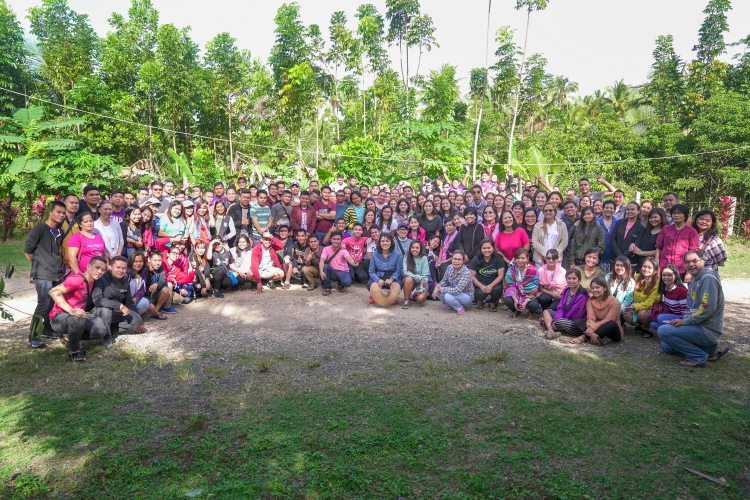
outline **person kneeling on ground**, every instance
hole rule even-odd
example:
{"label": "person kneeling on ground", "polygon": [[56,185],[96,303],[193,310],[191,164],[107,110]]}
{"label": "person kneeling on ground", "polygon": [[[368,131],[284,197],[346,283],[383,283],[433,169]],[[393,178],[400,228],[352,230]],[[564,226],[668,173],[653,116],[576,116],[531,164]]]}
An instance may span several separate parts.
{"label": "person kneeling on ground", "polygon": [[536,269],[534,265],[530,265],[530,252],[524,248],[519,248],[514,255],[514,259],[505,276],[506,288],[504,294],[504,302],[511,312],[513,318],[517,317],[521,312],[526,311],[532,312],[537,315],[542,315],[542,310],[537,296],[539,285],[538,278]]}
{"label": "person kneeling on ground", "polygon": [[446,270],[442,280],[435,287],[433,291],[433,298],[436,298],[443,302],[445,309],[453,309],[460,315],[465,314],[465,306],[469,305],[474,299],[474,286],[472,280],[472,276],[468,266],[464,265],[466,255],[460,250],[456,250],[451,257],[451,265]]}
{"label": "person kneeling on ground", "polygon": [[590,294],[580,285],[581,279],[581,271],[577,268],[572,268],[566,272],[566,277],[567,287],[563,289],[560,299],[557,303],[554,308],[549,308],[543,311],[543,322],[547,330],[546,337],[551,340],[559,338],[562,333],[578,337],[584,333],[575,325],[575,321],[586,317],[587,313],[586,304]]}
{"label": "person kneeling on ground", "polygon": [[413,300],[420,304],[426,302],[428,295],[428,281],[430,274],[428,259],[424,254],[424,249],[420,241],[412,241],[409,249],[409,253],[404,259],[404,301],[401,308],[407,309],[410,305],[410,300]]}
{"label": "person kneeling on ground", "polygon": [[71,361],[86,362],[86,352],[80,350],[80,340],[87,340],[102,339],[106,348],[111,347],[114,342],[110,334],[111,310],[106,308],[94,307],[90,312],[85,310],[86,304],[95,281],[103,275],[107,266],[106,260],[100,256],[95,256],[89,261],[86,271],[82,274],[74,274],[65,279],[63,283],[51,289],[49,293],[55,304],[50,314],[51,324],[55,331],[63,335],[62,342],[70,348],[68,356]]}
{"label": "person kneeling on ground", "polygon": [[367,287],[370,292],[369,303],[377,303],[384,306],[399,304],[397,299],[402,287],[403,273],[403,257],[401,253],[395,250],[393,237],[387,232],[382,232],[379,237],[376,251],[371,256],[369,270],[369,279]]}
{"label": "person kneeling on ground", "polygon": [[141,326],[143,322],[142,318],[137,312],[130,290],[127,274],[127,259],[119,254],[110,260],[109,269],[102,277],[95,281],[91,294],[91,301],[95,307],[111,309],[111,333],[115,338],[119,333],[121,325],[125,330],[135,330],[139,333],[145,333],[145,329]]}
{"label": "person kneeling on ground", "polygon": [[268,288],[274,290],[276,289],[275,281],[281,281],[285,277],[278,258],[277,251],[283,248],[281,241],[271,235],[270,231],[265,231],[262,235],[260,244],[256,245],[252,251],[252,262],[251,267],[253,277],[257,283],[257,292],[262,294],[262,279],[266,279]]}
{"label": "person kneeling on ground", "polygon": [[729,349],[719,352],[717,350],[719,339],[723,332],[724,295],[721,283],[717,272],[705,266],[704,256],[697,250],[688,250],[684,256],[684,263],[686,270],[692,278],[688,286],[687,310],[681,319],[675,319],[659,327],[657,333],[662,342],[661,347],[667,354],[682,354],[687,357],[679,365],[690,367],[704,367],[709,365],[709,361],[718,361]]}
{"label": "person kneeling on ground", "polygon": [[338,291],[343,292],[353,283],[349,271],[349,265],[356,267],[356,263],[342,245],[342,234],[336,230],[330,233],[330,240],[331,245],[323,249],[320,260],[319,267],[320,276],[324,289],[321,295],[328,296],[332,288],[331,281],[339,281]]}
{"label": "person kneeling on ground", "polygon": [[595,345],[606,345],[612,341],[619,342],[623,337],[623,331],[619,321],[621,305],[618,299],[611,294],[607,280],[599,277],[591,281],[590,297],[586,306],[588,316],[584,319],[578,319],[574,321],[574,326],[585,333],[581,336],[571,339],[570,344],[583,344],[587,338]]}

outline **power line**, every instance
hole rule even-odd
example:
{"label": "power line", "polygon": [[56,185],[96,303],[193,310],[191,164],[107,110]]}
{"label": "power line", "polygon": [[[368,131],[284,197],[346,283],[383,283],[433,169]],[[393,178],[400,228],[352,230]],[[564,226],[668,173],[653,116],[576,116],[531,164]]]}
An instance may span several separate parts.
{"label": "power line", "polygon": [[[653,161],[702,156],[739,150],[750,149],[750,145],[731,148],[701,152],[658,157],[616,160],[601,160],[585,162],[545,163],[524,164],[520,163],[511,165],[505,164],[478,164],[478,166],[485,167],[501,166],[510,167],[519,166],[524,167],[543,166],[579,166],[617,164],[636,162]],[[1,87],[0,90],[57,107],[101,118],[131,125],[138,126],[173,134],[207,140],[229,143],[229,139],[213,137],[174,130],[101,114],[57,103],[27,94]],[[457,165],[468,165],[468,163],[431,160],[413,160],[397,158],[375,157],[329,153],[307,150],[300,150],[303,154],[318,155],[331,158],[344,158],[410,164]],[[233,144],[237,144],[264,149],[298,153],[298,149],[264,145],[240,141],[232,141]]]}

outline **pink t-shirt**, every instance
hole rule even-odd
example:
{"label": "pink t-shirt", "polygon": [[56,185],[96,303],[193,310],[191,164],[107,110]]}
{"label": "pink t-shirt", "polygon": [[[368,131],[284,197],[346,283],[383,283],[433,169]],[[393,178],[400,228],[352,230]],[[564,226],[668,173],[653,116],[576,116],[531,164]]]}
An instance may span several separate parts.
{"label": "pink t-shirt", "polygon": [[[86,304],[90,289],[93,285],[93,283],[87,284],[82,274],[73,274],[67,277],[62,284],[70,291],[63,295],[64,298],[69,305],[75,309],[85,309]],[[59,313],[64,312],[62,308],[55,303],[54,307],[50,313],[50,318],[55,318]]]}
{"label": "pink t-shirt", "polygon": [[352,237],[349,237],[343,240],[342,244],[354,261],[358,263],[362,261],[365,252],[365,248],[366,238],[362,237],[356,243]]}
{"label": "pink t-shirt", "polygon": [[[335,253],[330,245],[324,248],[321,256],[321,260],[325,261],[329,266],[335,270],[340,271],[349,272],[348,263],[345,258],[350,255],[349,254],[345,247],[340,249],[340,250],[332,260],[328,260]],[[363,238],[361,241],[365,241]]]}
{"label": "pink t-shirt", "polygon": [[78,256],[79,270],[85,271],[92,258],[96,256],[104,256],[106,246],[102,236],[97,233],[94,234],[94,238],[88,238],[79,232],[70,237],[68,244],[68,248],[79,248],[80,250]]}
{"label": "pink t-shirt", "polygon": [[500,231],[495,238],[494,245],[509,261],[513,259],[517,250],[525,245],[529,244],[529,238],[525,230],[521,228],[517,228],[513,233],[509,234]]}

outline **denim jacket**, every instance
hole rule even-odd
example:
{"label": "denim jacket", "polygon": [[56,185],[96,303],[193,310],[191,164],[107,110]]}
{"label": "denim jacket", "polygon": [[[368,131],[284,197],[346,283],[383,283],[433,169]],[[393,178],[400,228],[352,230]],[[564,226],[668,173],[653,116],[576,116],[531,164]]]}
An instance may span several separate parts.
{"label": "denim jacket", "polygon": [[384,257],[382,253],[377,251],[372,253],[369,270],[369,275],[371,280],[376,281],[383,279],[383,276],[386,272],[391,271],[390,279],[399,280],[403,277],[403,262],[401,254],[393,251],[389,252],[388,257]]}

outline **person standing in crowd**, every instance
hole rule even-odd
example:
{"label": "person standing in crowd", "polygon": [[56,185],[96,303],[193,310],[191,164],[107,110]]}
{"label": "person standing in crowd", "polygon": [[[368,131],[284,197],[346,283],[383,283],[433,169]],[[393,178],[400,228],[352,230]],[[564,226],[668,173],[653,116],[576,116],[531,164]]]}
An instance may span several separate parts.
{"label": "person standing in crowd", "polygon": [[645,229],[636,241],[630,245],[629,251],[633,254],[637,256],[637,265],[634,270],[638,272],[643,263],[647,258],[656,256],[656,242],[661,231],[668,223],[666,213],[660,208],[649,210],[645,222]]}
{"label": "person standing in crowd", "polygon": [[605,273],[609,272],[611,268],[611,263],[617,255],[615,255],[611,245],[611,237],[616,221],[613,216],[615,211],[615,203],[611,200],[606,200],[602,205],[602,215],[597,218],[597,222],[601,225],[605,233],[605,247],[600,260],[600,266]]}
{"label": "person standing in crowd", "polygon": [[435,203],[431,200],[427,199],[423,207],[423,212],[417,217],[420,227],[425,231],[425,240],[434,235],[441,236],[443,229],[443,219],[437,212],[435,208]]}
{"label": "person standing in crowd", "polygon": [[348,266],[357,267],[357,264],[346,249],[342,245],[342,233],[337,230],[331,233],[330,238],[330,246],[325,247],[322,252],[319,265],[320,278],[324,289],[321,295],[329,296],[332,288],[331,281],[338,281],[338,291],[343,292],[352,285],[352,281]]}
{"label": "person standing in crowd", "polygon": [[685,205],[677,204],[672,207],[672,212],[671,212],[673,223],[663,228],[658,237],[656,243],[656,257],[659,262],[659,267],[662,268],[669,264],[673,264],[678,268],[685,283],[689,283],[692,278],[691,274],[687,273],[684,261],[684,257],[687,251],[691,249],[699,249],[700,245],[700,239],[697,231],[686,223],[689,216],[689,208]]}
{"label": "person standing in crowd", "polygon": [[465,264],[466,256],[461,250],[456,250],[451,257],[451,265],[447,268],[441,281],[434,287],[433,294],[433,298],[442,301],[445,309],[451,309],[455,310],[457,314],[461,315],[465,314],[465,307],[469,305],[474,299],[474,287],[470,270]]}
{"label": "person standing in crowd", "polygon": [[474,296],[477,309],[482,309],[487,302],[490,312],[496,312],[498,303],[502,296],[504,291],[503,282],[505,275],[506,266],[505,262],[500,254],[496,252],[491,239],[485,238],[480,244],[480,252],[472,260],[470,264],[470,269],[474,290]]}
{"label": "person standing in crowd", "polygon": [[272,234],[277,235],[278,231],[281,226],[290,226],[290,220],[293,207],[292,204],[292,193],[288,190],[282,191],[281,202],[271,207],[271,216],[273,220],[271,231]]}
{"label": "person standing in crowd", "polygon": [[605,180],[602,176],[599,175],[595,178],[608,189],[605,191],[590,192],[590,179],[583,177],[579,182],[580,197],[589,196],[592,201],[597,200],[602,200],[607,197],[612,196],[616,190],[614,186]]}
{"label": "person standing in crowd", "polygon": [[49,294],[55,305],[50,312],[51,324],[55,331],[63,335],[63,342],[69,349],[68,359],[74,362],[87,362],[86,352],[80,349],[80,340],[102,340],[105,347],[111,347],[114,341],[110,333],[111,315],[111,309],[95,307],[87,312],[86,307],[94,282],[100,278],[106,270],[107,266],[106,260],[100,256],[95,256],[89,262],[84,273],[78,273],[70,275],[60,284],[50,290]]}
{"label": "person standing in crowd", "polygon": [[127,278],[127,258],[121,255],[110,258],[109,269],[100,278],[95,281],[91,290],[91,301],[95,308],[102,308],[111,310],[110,331],[114,338],[119,332],[121,327],[127,330],[134,330],[138,333],[145,333],[141,326],[143,321],[137,310],[131,294],[129,282]]}
{"label": "person standing in crowd", "polygon": [[536,212],[533,207],[528,207],[524,209],[520,226],[526,233],[530,242],[533,235],[533,230],[535,226],[538,221]]}
{"label": "person standing in crowd", "polygon": [[110,201],[112,205],[112,214],[110,215],[110,219],[119,225],[122,222],[125,210],[124,192],[118,190],[114,190],[110,198]]}
{"label": "person standing in crowd", "polygon": [[589,297],[587,290],[580,286],[581,273],[579,269],[573,268],[566,271],[566,285],[556,305],[543,310],[542,320],[546,329],[546,337],[551,340],[559,338],[562,333],[576,337],[583,335],[583,331],[574,322],[587,317],[586,305]]}
{"label": "person standing in crowd", "polygon": [[113,257],[121,254],[124,245],[122,231],[118,223],[116,224],[111,222],[112,204],[107,201],[102,201],[99,207],[100,217],[94,222],[94,230],[100,234],[105,243],[105,254],[108,261]]}
{"label": "person standing in crowd", "polygon": [[631,245],[635,243],[645,231],[645,227],[639,222],[640,206],[635,202],[630,202],[624,208],[624,216],[617,220],[612,230],[610,237],[610,243],[612,254],[616,256],[624,255],[630,259],[631,267],[637,267],[638,261],[638,255],[630,251]]}
{"label": "person standing in crowd", "polygon": [[605,250],[605,233],[603,228],[595,219],[594,213],[592,207],[586,207],[582,209],[578,225],[573,227],[568,248],[567,249],[568,255],[574,265],[580,268],[584,263],[584,255],[587,250],[593,247],[596,247],[603,251]]}
{"label": "person standing in crowd", "polygon": [[[722,351],[717,350],[720,338],[723,332],[724,295],[718,272],[705,266],[705,260],[700,250],[688,250],[683,256],[685,268],[692,278],[688,286],[687,310],[682,318],[672,320],[658,328],[658,336],[662,342],[661,347],[668,354],[682,354],[687,359],[680,361],[680,365],[693,368],[708,366],[710,361],[717,361],[728,352],[729,347]],[[673,209],[673,218],[676,211],[676,205]]]}
{"label": "person standing in crowd", "polygon": [[465,265],[469,265],[472,259],[478,254],[480,249],[479,245],[484,238],[484,229],[479,223],[477,219],[477,210],[473,207],[467,207],[464,211],[464,218],[467,224],[461,228],[458,237],[458,246],[465,258]]}
{"label": "person standing in crowd", "polygon": [[726,249],[718,233],[715,213],[711,210],[701,210],[695,217],[693,223],[693,228],[697,231],[699,238],[699,246],[695,248],[700,250],[704,257],[705,266],[717,272],[719,267],[724,265],[728,258]]}
{"label": "person standing in crowd", "polygon": [[679,204],[679,199],[676,193],[672,192],[669,192],[663,195],[663,208],[667,215],[670,225],[673,221],[672,216],[672,209],[675,205]]}
{"label": "person standing in crowd", "polygon": [[589,299],[586,305],[587,314],[585,319],[574,320],[575,327],[584,332],[581,336],[571,339],[570,344],[581,344],[588,340],[595,345],[606,345],[612,342],[620,342],[625,336],[619,321],[621,310],[621,304],[615,297],[610,294],[608,285],[604,278],[596,278],[592,281]]}
{"label": "person standing in crowd", "polygon": [[404,280],[404,301],[401,308],[408,309],[411,301],[415,301],[420,304],[424,303],[427,299],[428,293],[428,284],[430,277],[428,258],[424,255],[425,251],[423,245],[418,241],[412,241],[408,253],[404,258],[403,264]]}
{"label": "person standing in crowd", "polygon": [[100,190],[92,185],[88,185],[83,188],[83,198],[79,202],[79,207],[76,215],[77,217],[84,213],[91,213],[94,221],[99,217],[98,209],[101,198]]}
{"label": "person standing in crowd", "polygon": [[361,196],[357,191],[353,191],[350,198],[351,202],[350,206],[344,211],[343,217],[346,222],[347,228],[351,230],[355,223],[361,223],[365,208]]}
{"label": "person standing in crowd", "polygon": [[500,215],[500,228],[494,240],[494,245],[503,259],[507,267],[514,257],[516,251],[520,248],[530,249],[530,241],[526,232],[522,228],[518,226],[512,213],[507,210]]}
{"label": "person standing in crowd", "polygon": [[482,214],[482,225],[484,232],[484,237],[494,241],[500,230],[500,225],[495,207],[491,205],[484,207]]}
{"label": "person standing in crowd", "polygon": [[141,218],[141,209],[136,205],[129,205],[126,209],[120,227],[121,232],[124,238],[124,247],[121,255],[129,257],[132,253],[143,249],[144,245],[142,237],[142,231],[139,225]]}
{"label": "person standing in crowd", "polygon": [[228,209],[227,214],[233,223],[234,229],[234,237],[227,240],[227,242],[230,246],[235,243],[235,238],[240,235],[244,235],[250,238],[253,236],[253,227],[251,219],[251,195],[249,189],[245,189],[240,191],[238,203]]}
{"label": "person standing in crowd", "polygon": [[91,259],[96,256],[104,257],[106,254],[106,247],[105,242],[100,234],[94,231],[94,225],[95,223],[92,212],[85,212],[78,216],[78,220],[79,232],[73,235],[68,242],[68,260],[73,274],[79,274],[86,269]]}
{"label": "person standing in crowd", "polygon": [[58,226],[62,233],[60,251],[62,258],[63,269],[65,274],[69,273],[71,268],[68,259],[68,242],[73,235],[79,232],[80,228],[76,221],[76,215],[79,205],[79,201],[76,195],[72,194],[68,194],[63,197],[62,201],[65,205],[65,216],[63,222]]}
{"label": "person standing in crowd", "polygon": [[503,299],[506,306],[511,311],[512,317],[516,317],[522,312],[527,311],[539,315],[543,312],[538,300],[539,284],[537,270],[530,262],[528,250],[522,248],[516,251],[513,262],[506,272],[505,279],[506,286]]}
{"label": "person standing in crowd", "polygon": [[290,218],[290,222],[292,229],[296,232],[301,229],[305,231],[308,235],[313,234],[316,228],[316,210],[310,206],[310,194],[307,190],[300,193],[300,201],[299,206],[293,207]]}
{"label": "person standing in crowd", "polygon": [[613,216],[618,221],[626,217],[626,206],[624,203],[624,191],[617,189],[613,195],[613,200],[615,203],[615,212]]}
{"label": "person standing in crowd", "polygon": [[316,219],[315,230],[320,243],[334,224],[336,211],[335,208],[335,203],[330,199],[331,191],[330,187],[324,186],[321,191],[321,194],[319,199],[313,206],[316,212]]}
{"label": "person standing in crowd", "polygon": [[[484,209],[487,205],[487,202],[483,196],[483,192],[481,186],[475,185],[471,191],[471,198],[466,205],[476,210],[476,214],[482,214]],[[479,217],[479,215],[476,216]]]}
{"label": "person standing in crowd", "polygon": [[29,348],[42,348],[47,346],[41,337],[60,338],[60,334],[55,332],[51,325],[49,316],[54,304],[49,291],[59,285],[64,277],[60,248],[63,237],[62,232],[59,226],[65,221],[66,213],[66,204],[54,200],[50,205],[50,210],[47,220],[34,226],[28,234],[24,243],[24,255],[31,264],[31,271],[30,275],[37,293],[37,303],[31,322],[29,338]]}
{"label": "person standing in crowd", "polygon": [[546,203],[543,207],[542,212],[543,218],[534,227],[531,242],[531,247],[533,250],[533,262],[538,266],[543,265],[544,257],[549,249],[555,249],[561,256],[568,245],[568,236],[567,229],[564,223],[556,217],[557,211],[552,203]]}
{"label": "person standing in crowd", "polygon": [[[252,237],[254,245],[257,248],[262,239],[262,235],[267,232],[271,232],[274,222],[272,215],[271,208],[266,205],[267,193],[264,191],[258,191],[258,202],[256,206],[251,207],[250,214],[250,218],[252,222],[253,230]],[[257,277],[257,274],[253,274]]]}
{"label": "person standing in crowd", "polygon": [[350,205],[350,202],[347,202],[345,198],[345,194],[343,190],[341,190],[335,193],[335,221],[343,217],[345,212]]}
{"label": "person standing in crowd", "polygon": [[212,215],[210,222],[214,239],[220,239],[228,251],[228,250],[236,235],[236,227],[232,217],[227,214],[226,206],[222,203],[219,203],[214,206]]}

